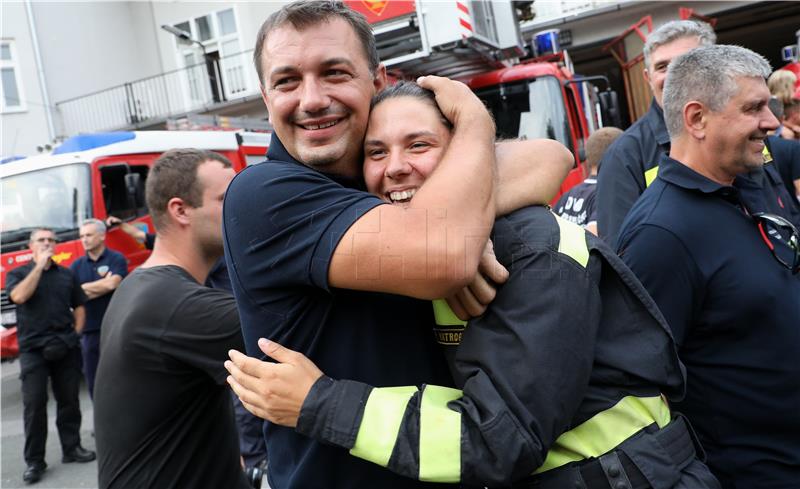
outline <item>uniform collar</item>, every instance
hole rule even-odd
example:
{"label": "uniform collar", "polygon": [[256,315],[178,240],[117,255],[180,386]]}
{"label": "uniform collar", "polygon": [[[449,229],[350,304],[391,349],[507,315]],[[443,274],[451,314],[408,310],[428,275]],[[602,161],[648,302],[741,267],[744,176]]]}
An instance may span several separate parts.
{"label": "uniform collar", "polygon": [[365,184],[362,178],[354,178],[321,172],[302,163],[295,159],[286,149],[278,137],[273,133],[267,154],[268,160],[288,162],[303,166],[317,172],[338,183],[345,187],[361,190],[366,190]]}
{"label": "uniform collar", "polygon": [[104,258],[108,251],[108,247],[107,245],[95,261],[92,259],[88,252],[84,253],[87,258],[87,260],[96,263],[100,261],[100,260]]}
{"label": "uniform collar", "polygon": [[734,202],[736,202],[735,198],[738,192],[736,188],[732,186],[722,185],[704,176],[682,163],[663,154],[659,166],[658,178],[678,187],[707,194],[717,194],[725,198],[734,197]]}
{"label": "uniform collar", "polygon": [[653,99],[650,108],[644,117],[646,123],[653,133],[659,146],[669,145],[670,141],[664,118],[663,111],[654,98]]}

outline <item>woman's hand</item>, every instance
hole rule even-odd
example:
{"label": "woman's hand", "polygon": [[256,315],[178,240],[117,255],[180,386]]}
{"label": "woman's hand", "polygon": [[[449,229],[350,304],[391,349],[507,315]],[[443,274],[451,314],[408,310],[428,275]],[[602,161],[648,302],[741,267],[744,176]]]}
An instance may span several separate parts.
{"label": "woman's hand", "polygon": [[261,338],[258,342],[259,347],[265,354],[274,359],[277,363],[261,361],[234,350],[229,351],[230,361],[226,361],[224,365],[230,374],[227,381],[246,409],[255,415],[274,423],[289,427],[295,427],[304,401],[314,383],[324,374],[304,355],[286,348],[275,342]]}

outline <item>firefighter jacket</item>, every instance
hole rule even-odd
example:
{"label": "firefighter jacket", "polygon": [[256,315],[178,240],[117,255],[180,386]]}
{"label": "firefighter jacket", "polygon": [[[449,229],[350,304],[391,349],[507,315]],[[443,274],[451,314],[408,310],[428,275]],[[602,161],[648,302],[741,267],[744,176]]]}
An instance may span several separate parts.
{"label": "firefighter jacket", "polygon": [[[371,387],[362,383],[323,377],[315,383],[303,406],[296,430],[304,435],[349,449],[352,454],[419,480],[497,486],[572,462],[604,454],[643,428],[654,423],[663,428],[671,418],[661,393],[679,400],[685,391],[685,374],[669,329],[652,299],[634,275],[602,241],[573,224],[559,218],[543,207],[528,207],[496,220],[492,235],[497,258],[511,273],[484,315],[463,325],[438,303],[436,339],[442,343],[459,390],[431,385],[418,386]],[[407,351],[409,363],[414,361],[414,351]]]}

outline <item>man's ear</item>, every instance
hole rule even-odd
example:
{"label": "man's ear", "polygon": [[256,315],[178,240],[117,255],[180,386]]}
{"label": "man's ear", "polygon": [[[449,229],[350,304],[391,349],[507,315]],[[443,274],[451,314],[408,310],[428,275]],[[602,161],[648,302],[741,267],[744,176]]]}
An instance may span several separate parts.
{"label": "man's ear", "polygon": [[705,105],[698,101],[690,101],[683,107],[683,121],[686,132],[696,139],[700,140],[705,139],[706,132],[706,128],[708,121],[708,109]]}
{"label": "man's ear", "polygon": [[376,70],[373,82],[376,94],[383,90],[388,84],[386,68],[381,62],[376,69]]}
{"label": "man's ear", "polygon": [[269,122],[271,123],[272,122],[271,117],[271,112],[269,109],[269,98],[267,94],[266,88],[264,86],[262,82],[259,82],[259,87],[262,99],[266,107],[267,107],[268,113]]}
{"label": "man's ear", "polygon": [[643,79],[650,85],[650,77],[649,72],[647,68],[644,68],[642,72]]}
{"label": "man's ear", "polygon": [[179,197],[173,197],[168,201],[167,208],[167,213],[170,217],[171,221],[181,225],[186,226],[190,224],[190,217],[188,214],[188,210],[189,206]]}

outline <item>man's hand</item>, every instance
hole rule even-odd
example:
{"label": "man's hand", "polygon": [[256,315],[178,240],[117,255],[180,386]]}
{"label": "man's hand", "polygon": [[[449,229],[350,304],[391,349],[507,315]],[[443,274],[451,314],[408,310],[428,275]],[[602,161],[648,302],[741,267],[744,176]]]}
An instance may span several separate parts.
{"label": "man's hand", "polygon": [[38,253],[35,260],[35,267],[41,270],[46,268],[54,253],[54,248],[48,248]]}
{"label": "man's hand", "polygon": [[316,380],[324,374],[303,354],[288,349],[274,342],[261,338],[257,343],[264,353],[279,363],[272,363],[261,361],[234,350],[229,351],[230,361],[225,361],[225,367],[231,375],[226,379],[233,390],[240,399],[245,408],[253,414],[276,424],[295,428],[304,401]]}
{"label": "man's hand", "polygon": [[417,83],[422,87],[434,92],[436,101],[444,116],[456,126],[468,122],[472,122],[472,118],[482,118],[488,123],[487,128],[491,130],[490,138],[494,138],[494,123],[488,111],[481,101],[464,83],[442,77],[430,75],[418,78]]}
{"label": "man's hand", "polygon": [[480,261],[478,272],[472,282],[454,295],[447,297],[446,301],[455,315],[460,319],[465,321],[483,314],[488,306],[494,299],[496,295],[496,285],[502,284],[508,279],[509,273],[507,269],[497,261],[493,248],[493,244],[490,239],[487,243]]}
{"label": "man's hand", "polygon": [[121,219],[118,218],[114,216],[108,216],[105,221],[106,226],[110,228],[110,227],[121,224],[122,223]]}

